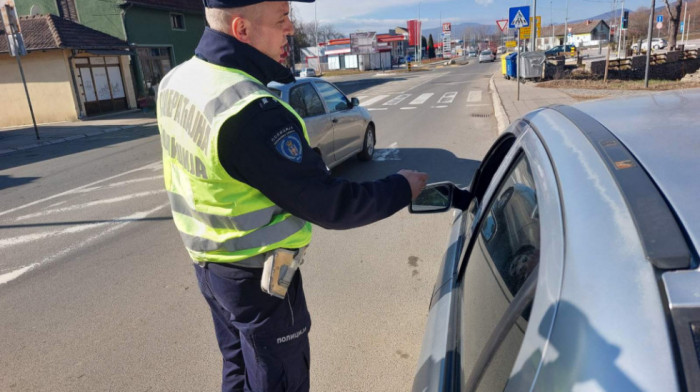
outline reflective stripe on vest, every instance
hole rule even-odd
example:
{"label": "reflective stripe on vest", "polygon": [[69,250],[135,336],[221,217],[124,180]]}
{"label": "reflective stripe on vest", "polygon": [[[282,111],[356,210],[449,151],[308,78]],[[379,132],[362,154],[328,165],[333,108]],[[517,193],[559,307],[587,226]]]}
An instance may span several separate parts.
{"label": "reflective stripe on vest", "polygon": [[200,237],[192,236],[181,232],[181,236],[187,248],[199,252],[227,251],[234,252],[266,246],[281,241],[303,229],[306,224],[304,220],[291,216],[289,218],[277,224],[261,228],[242,237],[230,239],[223,242],[217,242]]}
{"label": "reflective stripe on vest", "polygon": [[158,101],[158,123],[163,148],[164,178],[176,226],[191,257],[196,261],[233,262],[244,260],[280,247],[297,248],[308,245],[311,238],[311,224],[288,213],[268,199],[256,189],[231,177],[220,164],[217,147],[219,131],[224,122],[233,117],[255,100],[267,98],[278,101],[299,120],[306,140],[308,136],[304,122],[288,104],[280,100],[266,87],[249,75],[237,70],[222,67],[194,58],[173,69],[160,83]]}
{"label": "reflective stripe on vest", "polygon": [[274,206],[232,217],[209,214],[197,211],[190,207],[184,197],[172,192],[168,192],[168,196],[170,200],[172,211],[194,218],[204,223],[213,228],[222,229],[235,229],[241,231],[251,231],[263,226],[271,222],[273,217],[284,212],[281,208],[275,205]]}

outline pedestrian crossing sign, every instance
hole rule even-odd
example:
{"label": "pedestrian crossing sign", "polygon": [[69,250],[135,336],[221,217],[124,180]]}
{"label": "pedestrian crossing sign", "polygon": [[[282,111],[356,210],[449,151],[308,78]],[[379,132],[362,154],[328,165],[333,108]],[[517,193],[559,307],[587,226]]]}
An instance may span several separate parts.
{"label": "pedestrian crossing sign", "polygon": [[509,28],[520,28],[529,26],[530,22],[529,23],[530,18],[529,14],[530,8],[529,6],[523,6],[519,7],[513,7],[509,9]]}

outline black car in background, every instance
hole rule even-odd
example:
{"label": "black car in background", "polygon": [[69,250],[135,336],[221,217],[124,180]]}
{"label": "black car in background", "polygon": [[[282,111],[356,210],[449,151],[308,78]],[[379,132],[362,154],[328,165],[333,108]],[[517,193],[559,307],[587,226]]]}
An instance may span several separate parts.
{"label": "black car in background", "polygon": [[548,57],[554,57],[562,55],[572,54],[574,53],[576,49],[574,45],[559,45],[545,51],[545,55]]}

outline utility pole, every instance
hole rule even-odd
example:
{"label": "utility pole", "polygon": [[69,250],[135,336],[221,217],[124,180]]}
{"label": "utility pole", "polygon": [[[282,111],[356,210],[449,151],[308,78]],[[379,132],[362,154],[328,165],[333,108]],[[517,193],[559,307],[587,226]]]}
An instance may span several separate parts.
{"label": "utility pole", "polygon": [[552,0],[550,0],[550,23],[552,28],[551,43],[553,46],[554,44],[555,30],[553,22],[553,11]]}
{"label": "utility pole", "polygon": [[[685,11],[683,19],[683,29],[681,38],[681,42],[683,42],[684,46],[687,44],[687,35],[688,27],[687,15],[687,11],[688,3],[686,0],[685,7]],[[685,41],[684,39],[685,36]]]}
{"label": "utility pole", "polygon": [[[565,18],[564,35],[564,45],[566,45],[568,44],[568,14],[569,4],[569,0],[567,0],[566,5],[566,14]],[[566,46],[565,47],[566,50]]]}
{"label": "utility pole", "polygon": [[318,29],[317,10],[317,4],[318,3],[314,2],[314,7],[315,27],[315,31],[314,35],[315,39],[316,55],[320,58],[320,53],[318,46]]}
{"label": "utility pole", "polygon": [[537,42],[537,19],[536,6],[537,0],[533,0],[533,8],[532,25],[531,31],[532,49],[533,53],[537,48],[536,40]]}
{"label": "utility pole", "polygon": [[646,55],[645,78],[645,88],[648,88],[649,82],[649,76],[650,58],[652,39],[652,31],[654,19],[655,9],[655,0],[651,0],[651,5],[648,28],[647,44],[648,44]]}
{"label": "utility pole", "polygon": [[621,55],[622,32],[622,20],[624,16],[624,10],[625,12],[624,5],[624,0],[622,0],[622,4],[619,22],[618,25],[618,51],[617,58],[620,59]]}
{"label": "utility pole", "polygon": [[[26,51],[21,34],[21,30],[18,17],[16,11],[15,5],[13,0],[0,0],[0,7],[3,21],[6,31],[6,35],[9,33],[10,40],[14,47],[14,55],[16,59],[20,73],[26,96],[35,132],[36,139],[40,140],[38,129],[36,122],[32,104],[29,93],[20,57],[27,54]],[[12,48],[8,48],[11,55],[12,55]]]}

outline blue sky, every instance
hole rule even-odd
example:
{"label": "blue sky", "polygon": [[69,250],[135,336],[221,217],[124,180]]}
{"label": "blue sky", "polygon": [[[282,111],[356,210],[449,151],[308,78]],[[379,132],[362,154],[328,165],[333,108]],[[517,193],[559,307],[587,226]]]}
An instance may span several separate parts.
{"label": "blue sky", "polygon": [[[507,19],[509,7],[532,5],[532,0],[375,0],[317,0],[316,3],[292,2],[297,17],[306,22],[313,22],[316,13],[319,24],[331,24],[339,31],[346,34],[357,31],[374,31],[384,34],[388,29],[406,25],[406,20],[418,18],[420,10],[420,18],[423,22],[423,29],[441,26],[439,21],[455,23],[474,22],[484,24],[495,24],[496,19]],[[596,15],[612,10],[613,0],[568,0],[568,10],[569,20],[577,20]],[[548,25],[552,19],[556,23],[563,23],[566,16],[567,0],[538,0],[536,13],[542,17],[542,24]],[[651,2],[647,0],[625,0],[625,8],[635,10],[640,7],[649,7]],[[663,0],[657,0],[657,7],[663,5]],[[621,1],[615,2],[619,10]]]}

